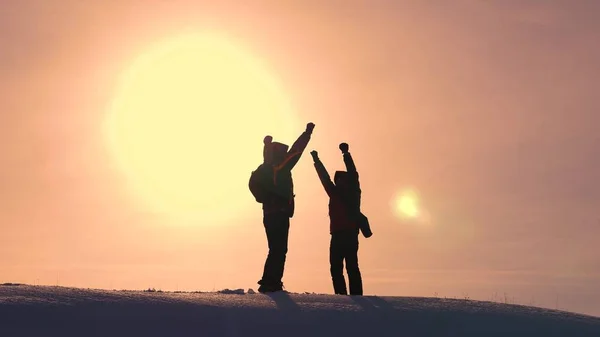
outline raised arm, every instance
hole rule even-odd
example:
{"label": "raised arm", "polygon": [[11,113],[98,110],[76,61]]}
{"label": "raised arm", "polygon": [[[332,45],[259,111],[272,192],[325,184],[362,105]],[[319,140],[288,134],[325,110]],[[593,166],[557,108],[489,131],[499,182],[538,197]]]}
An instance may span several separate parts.
{"label": "raised arm", "polygon": [[328,195],[331,196],[335,187],[324,165],[318,157],[317,151],[312,151],[311,154],[313,158],[315,168],[317,172],[318,176]]}
{"label": "raised arm", "polygon": [[343,154],[343,158],[346,168],[347,172],[350,173],[358,174],[355,164],[351,155],[349,152],[347,152]]}
{"label": "raised arm", "polygon": [[343,155],[343,160],[345,164],[347,172],[348,172],[350,176],[353,183],[356,184],[356,188],[360,188],[359,179],[358,173],[353,159],[350,153],[349,152],[349,145],[346,143],[340,143],[339,147]]}
{"label": "raised arm", "polygon": [[293,144],[280,165],[278,165],[278,169],[292,170],[295,165],[296,165],[307,146],[311,138],[312,132],[315,125],[312,123],[308,123],[305,130],[298,138]]}

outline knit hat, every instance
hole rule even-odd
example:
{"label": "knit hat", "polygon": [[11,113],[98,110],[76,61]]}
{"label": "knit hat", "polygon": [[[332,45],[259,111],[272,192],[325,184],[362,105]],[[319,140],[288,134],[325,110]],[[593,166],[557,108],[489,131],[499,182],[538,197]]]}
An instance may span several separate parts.
{"label": "knit hat", "polygon": [[272,140],[272,136],[267,135],[264,139],[263,141],[264,145],[263,150],[263,159],[264,163],[270,163],[272,160],[271,148]]}
{"label": "knit hat", "polygon": [[285,144],[278,142],[273,142],[272,136],[266,136],[263,141],[264,145],[263,152],[263,159],[265,163],[276,164],[282,160],[288,152],[289,146]]}

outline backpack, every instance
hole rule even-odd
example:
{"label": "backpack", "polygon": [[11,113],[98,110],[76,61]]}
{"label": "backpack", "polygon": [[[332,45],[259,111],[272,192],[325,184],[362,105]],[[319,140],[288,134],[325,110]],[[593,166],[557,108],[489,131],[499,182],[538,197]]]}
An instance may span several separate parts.
{"label": "backpack", "polygon": [[356,222],[360,231],[365,238],[369,238],[373,235],[368,217],[361,212],[360,207],[360,200],[361,196],[360,193],[358,197],[359,199],[359,204],[358,209],[346,198],[342,198],[343,203],[346,205],[348,212],[348,216]]}
{"label": "backpack", "polygon": [[275,188],[274,175],[274,170],[272,165],[266,164],[261,164],[251,173],[249,181],[249,188],[257,203],[263,203],[267,201],[272,194]]}
{"label": "backpack", "polygon": [[369,221],[367,217],[361,212],[360,212],[357,220],[360,232],[362,233],[365,238],[367,238],[371,237],[373,233],[372,233]]}

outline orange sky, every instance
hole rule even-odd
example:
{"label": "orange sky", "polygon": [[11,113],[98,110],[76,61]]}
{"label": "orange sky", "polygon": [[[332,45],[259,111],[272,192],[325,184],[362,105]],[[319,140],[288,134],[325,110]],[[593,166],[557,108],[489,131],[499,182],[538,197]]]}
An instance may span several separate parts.
{"label": "orange sky", "polygon": [[[133,61],[156,42],[192,32],[217,32],[238,41],[243,50],[266,63],[287,95],[299,124],[313,120],[317,126],[308,150],[317,149],[330,171],[344,167],[336,144],[348,141],[362,177],[364,210],[373,223],[374,237],[361,241],[360,258],[366,294],[465,297],[480,299],[508,296],[521,303],[559,308],[600,315],[600,252],[595,245],[600,233],[597,205],[600,198],[597,80],[600,76],[599,22],[595,18],[600,4],[593,1],[460,1],[439,3],[378,1],[272,1],[233,3],[206,1],[106,1],[102,2],[14,0],[0,3],[0,123],[1,183],[0,198],[0,281],[106,288],[203,290],[257,286],[266,252],[260,205],[253,203],[246,185],[239,186],[239,195],[248,197],[248,208],[224,210],[235,218],[224,223],[178,224],[139,202],[108,148],[101,129],[119,79]],[[331,292],[328,259],[327,201],[307,152],[295,169],[297,212],[293,220],[284,282],[290,291]],[[395,195],[406,186],[416,189],[431,220],[426,224],[397,219],[390,204]],[[261,161],[260,151],[253,160],[246,158],[239,168],[246,171]],[[239,139],[239,143],[262,142],[258,139]],[[280,140],[291,145],[294,136]]]}

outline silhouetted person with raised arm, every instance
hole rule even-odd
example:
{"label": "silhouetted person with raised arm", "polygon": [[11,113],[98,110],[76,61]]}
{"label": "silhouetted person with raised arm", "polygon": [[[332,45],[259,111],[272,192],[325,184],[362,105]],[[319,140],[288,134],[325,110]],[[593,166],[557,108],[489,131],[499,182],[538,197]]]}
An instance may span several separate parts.
{"label": "silhouetted person with raised arm", "polygon": [[310,139],[315,125],[312,123],[308,123],[305,130],[294,143],[288,152],[288,145],[273,141],[271,136],[265,137],[263,155],[264,161],[261,167],[267,172],[268,184],[261,184],[266,186],[264,195],[260,199],[263,211],[263,222],[267,237],[269,252],[264,267],[262,279],[258,282],[260,286],[258,290],[263,293],[283,290],[282,280],[288,246],[288,239],[290,220],[294,214],[295,207],[293,181],[291,172],[303,153]]}
{"label": "silhouetted person with raised arm", "polygon": [[317,150],[311,152],[318,175],[330,199],[329,204],[330,230],[331,237],[330,248],[330,270],[335,294],[348,295],[343,270],[345,261],[349,281],[350,295],[363,295],[362,279],[358,263],[359,234],[361,230],[366,238],[372,235],[366,217],[360,212],[361,192],[358,173],[352,157],[348,151],[350,146],[343,142],[339,147],[343,154],[343,158],[347,171],[336,171],[332,182],[329,174],[318,156]]}

